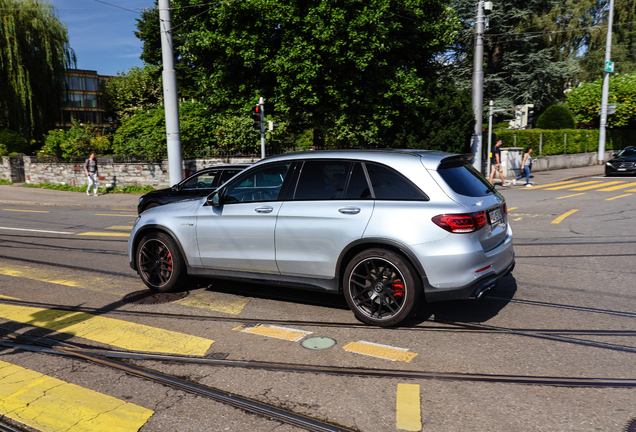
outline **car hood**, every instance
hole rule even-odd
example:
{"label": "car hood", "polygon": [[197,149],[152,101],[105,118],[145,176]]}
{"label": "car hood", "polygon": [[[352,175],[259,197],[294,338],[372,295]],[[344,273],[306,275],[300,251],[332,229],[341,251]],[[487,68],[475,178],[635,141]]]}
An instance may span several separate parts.
{"label": "car hood", "polygon": [[188,197],[178,201],[170,203],[161,206],[150,208],[143,213],[153,213],[173,211],[178,210],[185,209],[191,206],[200,201],[204,201],[208,197]]}
{"label": "car hood", "polygon": [[633,156],[619,157],[618,156],[613,158],[608,162],[636,162],[636,157]]}

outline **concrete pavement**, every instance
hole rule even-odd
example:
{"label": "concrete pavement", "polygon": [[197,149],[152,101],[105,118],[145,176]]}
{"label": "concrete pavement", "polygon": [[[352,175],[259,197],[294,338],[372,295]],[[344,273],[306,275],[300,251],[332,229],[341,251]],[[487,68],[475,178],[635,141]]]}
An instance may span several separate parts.
{"label": "concrete pavement", "polygon": [[[141,194],[118,194],[112,193],[102,194],[97,197],[89,196],[84,193],[22,187],[18,185],[0,185],[0,204],[23,205],[68,206],[103,208],[136,208]],[[532,182],[537,185],[593,176],[598,175],[604,175],[603,166],[594,165],[582,167],[532,173]],[[509,187],[523,187],[526,179],[522,179],[516,186]],[[495,177],[494,183],[499,186],[501,181]],[[512,177],[505,180],[511,181]]]}

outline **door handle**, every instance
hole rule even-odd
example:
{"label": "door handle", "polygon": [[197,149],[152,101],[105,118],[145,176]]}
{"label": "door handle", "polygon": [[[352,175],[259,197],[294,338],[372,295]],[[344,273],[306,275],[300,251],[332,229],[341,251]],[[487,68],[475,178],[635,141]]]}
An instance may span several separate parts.
{"label": "door handle", "polygon": [[352,207],[343,207],[345,208],[340,208],[338,211],[343,214],[357,214],[361,212],[360,208]]}
{"label": "door handle", "polygon": [[273,207],[265,206],[261,207],[258,207],[254,209],[255,212],[260,213],[270,213],[273,211]]}

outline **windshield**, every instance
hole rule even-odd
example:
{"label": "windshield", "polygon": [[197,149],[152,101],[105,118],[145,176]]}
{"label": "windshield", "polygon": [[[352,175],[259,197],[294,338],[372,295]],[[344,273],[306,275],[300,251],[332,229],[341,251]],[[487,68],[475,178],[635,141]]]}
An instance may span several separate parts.
{"label": "windshield", "polygon": [[619,153],[618,157],[636,157],[636,147],[629,147],[624,149]]}

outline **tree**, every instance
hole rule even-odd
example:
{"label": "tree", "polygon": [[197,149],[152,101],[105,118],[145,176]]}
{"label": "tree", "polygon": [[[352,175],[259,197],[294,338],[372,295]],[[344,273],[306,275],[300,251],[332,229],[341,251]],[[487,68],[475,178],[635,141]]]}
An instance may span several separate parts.
{"label": "tree", "polygon": [[92,151],[102,153],[109,150],[111,146],[108,137],[104,136],[98,128],[91,124],[86,124],[80,123],[76,120],[73,120],[73,126],[68,130],[57,129],[51,131],[47,134],[45,144],[42,149],[45,155],[53,156],[59,158],[68,158],[80,156],[86,156]]}
{"label": "tree", "polygon": [[[248,116],[250,107],[263,95],[267,104],[266,112],[289,124],[289,132],[295,134],[312,128],[316,145],[327,143],[333,146],[405,146],[405,140],[423,146],[434,131],[413,127],[427,102],[427,92],[436,82],[434,59],[452,40],[459,23],[443,0],[402,0],[389,3],[383,0],[356,1],[352,0],[251,0],[221,3],[208,9],[192,7],[178,8],[190,2],[178,0],[173,3],[173,21],[183,37],[182,55],[201,72],[199,83],[207,104],[216,112],[230,112],[238,116]],[[463,133],[450,139],[463,140]]]}
{"label": "tree", "polygon": [[65,70],[75,65],[75,55],[70,47],[66,26],[60,22],[55,6],[38,0],[0,0],[0,37],[3,42],[0,45],[0,128],[8,128],[18,133],[29,140],[34,139],[39,140],[46,131],[53,127],[60,111],[62,98],[65,88]]}
{"label": "tree", "polygon": [[0,150],[0,156],[4,156],[10,153],[25,153],[29,150],[29,146],[26,139],[19,134],[15,132],[8,129],[0,130],[0,148],[4,150]]}
{"label": "tree", "polygon": [[162,105],[163,101],[163,93],[160,67],[150,65],[146,65],[142,68],[136,67],[131,68],[127,73],[120,72],[102,85],[99,90],[99,95],[101,104],[107,115],[111,116],[118,120],[132,116],[138,112],[154,109]]}
{"label": "tree", "polygon": [[537,128],[542,129],[575,129],[575,121],[569,109],[563,105],[552,105],[545,110],[539,117],[537,123]]}

